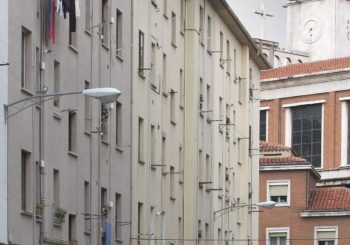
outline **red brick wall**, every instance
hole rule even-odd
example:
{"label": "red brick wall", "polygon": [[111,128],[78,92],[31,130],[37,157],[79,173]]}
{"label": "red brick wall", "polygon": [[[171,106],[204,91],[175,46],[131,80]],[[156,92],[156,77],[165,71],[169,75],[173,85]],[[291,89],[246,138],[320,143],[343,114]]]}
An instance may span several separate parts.
{"label": "red brick wall", "polygon": [[[293,171],[272,171],[264,172],[260,171],[260,201],[265,201],[267,197],[266,196],[267,180],[290,180],[291,196],[291,205],[286,207],[276,207],[272,209],[260,209],[264,211],[259,214],[259,245],[266,245],[266,228],[285,227],[289,227],[291,240],[290,245],[314,245],[314,230],[316,226],[338,226],[338,237],[343,238],[350,238],[350,234],[349,230],[350,224],[350,217],[336,217],[314,218],[301,218],[300,214],[306,207],[308,186],[313,187],[315,186],[315,179],[309,171],[303,170],[297,170]],[[350,239],[346,240],[340,239],[338,245],[350,245]]]}
{"label": "red brick wall", "polygon": [[323,164],[324,168],[331,168],[338,167],[340,163],[341,153],[341,101],[339,101],[339,97],[345,97],[350,96],[350,90],[346,91],[334,92],[320,94],[303,96],[278,99],[267,101],[262,101],[260,107],[270,107],[268,115],[268,141],[281,144],[285,144],[285,115],[283,105],[286,104],[319,100],[325,100],[324,109],[323,147]]}

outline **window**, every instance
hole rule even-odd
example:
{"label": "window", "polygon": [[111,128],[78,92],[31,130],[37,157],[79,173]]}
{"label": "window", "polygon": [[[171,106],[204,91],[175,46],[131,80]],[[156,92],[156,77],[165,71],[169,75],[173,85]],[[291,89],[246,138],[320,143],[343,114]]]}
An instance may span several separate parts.
{"label": "window", "polygon": [[260,140],[263,141],[267,141],[268,137],[267,139],[267,119],[268,111],[266,110],[260,110]]}
{"label": "window", "polygon": [[202,111],[203,111],[204,95],[204,91],[203,78],[200,78],[199,93],[199,97],[200,115],[203,116]]}
{"label": "window", "polygon": [[77,126],[76,115],[75,111],[69,111],[69,116],[68,114],[69,119],[68,126],[68,135],[69,133],[68,140],[68,150],[69,152],[73,152],[75,153],[77,149],[77,132],[76,128]]}
{"label": "window", "polygon": [[219,98],[219,116],[220,118],[224,116],[223,113],[224,113],[223,110],[223,100],[221,96]]}
{"label": "window", "polygon": [[122,108],[122,104],[119,102],[117,102],[116,105],[116,144],[117,146],[121,146],[122,144],[122,135],[123,131],[122,116],[123,112]]}
{"label": "window", "polygon": [[204,181],[208,181],[207,182],[211,181],[211,164],[210,157],[207,153],[206,158],[206,176]]}
{"label": "window", "polygon": [[171,123],[175,125],[176,123],[176,96],[175,98],[176,92],[173,90],[171,90],[170,93],[170,119]]}
{"label": "window", "polygon": [[168,0],[163,0],[163,13],[164,17],[169,18],[167,17],[168,15]]}
{"label": "window", "polygon": [[30,176],[31,170],[31,153],[27,151],[23,150],[21,152],[21,207],[22,211],[27,212],[31,211],[31,200],[32,196],[31,185],[31,174]]}
{"label": "window", "polygon": [[300,156],[304,158],[310,162],[314,167],[321,167],[321,150],[322,128],[322,104],[316,104],[314,105],[307,105],[294,107],[290,110],[292,110],[292,147],[296,152]]}
{"label": "window", "polygon": [[199,149],[198,156],[198,178],[200,182],[204,181],[203,172],[203,166],[202,151],[203,150]]}
{"label": "window", "polygon": [[144,123],[144,119],[140,117],[139,116],[138,129],[138,160],[140,163],[144,163],[145,161],[145,151],[144,153],[145,140]]}
{"label": "window", "polygon": [[175,168],[172,166],[170,166],[170,198],[171,200],[175,200],[176,199],[175,196],[175,177],[176,173],[175,172]]}
{"label": "window", "polygon": [[87,218],[90,217],[91,212],[90,205],[90,184],[88,181],[84,181],[84,219],[85,217],[84,222],[84,231],[85,231],[89,232],[91,229],[90,224],[90,220],[88,219]]}
{"label": "window", "polygon": [[107,142],[109,138],[109,104],[101,104],[101,135],[102,141]]}
{"label": "window", "polygon": [[269,200],[273,201],[277,203],[276,206],[289,206],[290,204],[290,182],[289,180],[286,180],[282,181],[268,181],[267,184],[267,200]]}
{"label": "window", "polygon": [[156,164],[156,133],[155,126],[153,125],[151,125],[151,164]]}
{"label": "window", "polygon": [[55,208],[60,207],[60,181],[59,170],[54,169],[53,172],[53,204]]}
{"label": "window", "polygon": [[198,220],[198,240],[201,239],[203,239],[203,233],[201,225],[201,220]]}
{"label": "window", "polygon": [[[40,167],[41,162],[40,161],[36,161],[35,166],[35,197],[36,205],[41,205],[41,165]],[[37,216],[41,216],[42,214],[41,209],[37,210],[35,210]]]}
{"label": "window", "polygon": [[222,165],[219,161],[218,166],[218,187],[221,188],[222,186]]}
{"label": "window", "polygon": [[234,56],[233,60],[234,72],[233,70],[234,74],[234,78],[235,80],[233,81],[236,81],[237,77],[237,51],[238,50],[234,49]]}
{"label": "window", "polygon": [[184,103],[185,96],[184,98],[185,94],[185,87],[183,74],[183,70],[181,68],[180,71],[180,80],[179,78],[180,84],[180,108],[183,109],[184,107],[184,106],[185,101]]}
{"label": "window", "polygon": [[139,241],[140,237],[141,233],[142,235],[143,219],[143,203],[139,202],[138,203],[137,222],[137,235],[138,239],[137,243],[140,244],[141,244],[140,239]]}
{"label": "window", "polygon": [[212,106],[211,105],[211,88],[209,84],[207,84],[206,93],[207,93],[206,97],[207,101],[206,110],[209,112],[210,111]]}
{"label": "window", "polygon": [[[107,198],[108,192],[106,188],[102,187],[101,188],[101,211],[102,209],[102,208],[107,206]],[[101,215],[104,216],[104,214]]]}
{"label": "window", "polygon": [[338,243],[338,236],[337,227],[315,227],[315,245],[337,245]]}
{"label": "window", "polygon": [[280,60],[279,56],[275,55],[274,58],[274,65],[273,63],[274,68],[276,68],[280,66]]}
{"label": "window", "polygon": [[[179,217],[178,220],[178,236],[181,240],[183,237],[183,226],[182,217]],[[182,244],[182,242],[179,242],[179,244]]]}
{"label": "window", "polygon": [[181,2],[180,18],[181,18],[180,28],[180,32],[183,34],[184,34],[185,28],[185,0],[180,0]]}
{"label": "window", "polygon": [[68,228],[69,226],[68,235],[68,239],[70,244],[74,244],[74,242],[78,242],[75,240],[77,239],[76,236],[76,216],[72,214],[69,214],[68,219]]}
{"label": "window", "polygon": [[266,237],[267,241],[266,244],[271,245],[285,245],[289,244],[289,228],[267,228],[267,232]]}
{"label": "window", "polygon": [[211,45],[212,41],[211,43],[212,36],[211,29],[212,29],[211,18],[209,15],[207,18],[207,49],[210,53],[211,51]]}
{"label": "window", "polygon": [[157,75],[157,48],[156,44],[152,42],[152,53],[151,70],[152,78],[151,83],[152,81],[152,86],[156,88],[158,86]]}
{"label": "window", "polygon": [[122,209],[121,194],[116,193],[115,196],[115,239],[119,241],[122,241],[122,227],[123,223],[122,218]]}
{"label": "window", "polygon": [[175,48],[176,46],[176,15],[173,11],[172,13],[171,22],[171,43]]}
{"label": "window", "polygon": [[109,1],[107,0],[102,0],[102,5],[101,12],[102,10],[101,16],[102,18],[101,23],[102,23],[101,27],[102,37],[102,43],[107,46],[108,46],[109,36]]}
{"label": "window", "polygon": [[227,39],[226,48],[226,71],[228,75],[231,73],[231,62],[230,47],[230,43]]}
{"label": "window", "polygon": [[210,238],[209,224],[207,223],[205,223],[205,240],[207,241],[206,244],[209,244]]}
{"label": "window", "polygon": [[40,67],[41,62],[41,58],[40,51],[39,47],[36,47],[35,60],[35,76],[36,82],[35,87],[35,91],[39,91],[41,90],[40,83],[40,77],[41,65]]}
{"label": "window", "polygon": [[183,157],[183,150],[181,145],[179,148],[179,170],[180,172],[179,183],[183,183],[183,159],[184,155]]}
{"label": "window", "polygon": [[350,119],[349,121],[350,117],[350,101],[348,102],[347,103],[347,122],[348,120],[347,125],[348,123],[347,132],[347,160],[346,162],[349,166],[350,162]]}
{"label": "window", "polygon": [[123,16],[122,12],[118,9],[116,11],[116,55],[120,57],[122,56],[123,42]]}
{"label": "window", "polygon": [[[69,31],[69,45],[74,48],[78,47],[77,46],[77,34],[74,30],[74,33],[73,31]],[[78,23],[78,19],[77,17],[77,21]]]}
{"label": "window", "polygon": [[288,57],[286,57],[284,63],[285,66],[290,65],[292,62],[290,58]]}
{"label": "window", "polygon": [[[84,128],[85,132],[91,133],[92,119],[92,108],[91,110],[92,98],[89,96],[84,96]],[[87,81],[85,81],[85,89],[87,89],[91,88],[91,86],[89,82]]]}
{"label": "window", "polygon": [[139,61],[139,74],[142,75],[144,74],[144,33],[141,31],[139,31],[139,55],[138,53]]}
{"label": "window", "polygon": [[219,49],[220,53],[220,65],[223,69],[223,63],[222,61],[224,57],[223,56],[223,50],[224,46],[223,48],[224,42],[223,34],[220,30],[220,51]]}
{"label": "window", "polygon": [[91,17],[91,1],[93,0],[85,0],[85,28],[87,31],[91,31],[90,30],[92,26],[91,21],[92,18]]}
{"label": "window", "polygon": [[221,245],[222,243],[222,232],[220,228],[218,228],[218,243],[216,244]]}
{"label": "window", "polygon": [[163,95],[167,95],[167,56],[164,52],[163,54],[163,70],[162,74],[163,72],[162,81],[162,87]]}
{"label": "window", "polygon": [[204,44],[203,42],[205,37],[204,34],[204,10],[203,6],[200,6],[199,24],[200,41],[203,45]]}
{"label": "window", "polygon": [[166,157],[167,151],[166,146],[167,148],[166,143],[166,137],[164,134],[162,137],[162,155],[161,153],[162,161],[162,165],[165,166],[166,164]]}
{"label": "window", "polygon": [[32,85],[32,78],[31,74],[32,68],[32,39],[31,32],[27,29],[24,27],[22,27],[21,42],[21,88],[31,92],[33,90]]}
{"label": "window", "polygon": [[[54,61],[54,94],[60,93],[60,63],[58,61]],[[54,97],[54,107],[60,107],[60,98],[61,97],[58,96]]]}

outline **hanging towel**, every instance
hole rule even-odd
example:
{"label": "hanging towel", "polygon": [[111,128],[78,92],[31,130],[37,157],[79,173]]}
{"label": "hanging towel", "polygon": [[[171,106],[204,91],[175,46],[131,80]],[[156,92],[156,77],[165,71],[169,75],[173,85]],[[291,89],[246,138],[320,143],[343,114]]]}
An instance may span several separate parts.
{"label": "hanging towel", "polygon": [[71,32],[75,32],[76,30],[76,15],[75,4],[75,0],[63,0],[63,10],[64,18],[66,18],[66,13],[69,12],[69,31]]}
{"label": "hanging towel", "polygon": [[63,16],[63,5],[62,0],[56,0],[56,11],[59,16]]}
{"label": "hanging towel", "polygon": [[53,45],[55,42],[55,5],[55,1],[57,0],[48,0],[47,15],[47,20],[46,35],[46,39],[52,43]]}
{"label": "hanging towel", "polygon": [[80,17],[80,7],[79,0],[75,0],[75,5],[76,13],[76,17]]}

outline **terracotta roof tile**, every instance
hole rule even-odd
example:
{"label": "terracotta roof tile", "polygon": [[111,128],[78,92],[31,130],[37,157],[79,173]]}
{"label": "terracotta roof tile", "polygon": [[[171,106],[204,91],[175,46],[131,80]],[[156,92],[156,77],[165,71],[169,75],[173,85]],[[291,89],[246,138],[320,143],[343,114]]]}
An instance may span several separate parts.
{"label": "terracotta roof tile", "polygon": [[305,63],[295,64],[290,65],[273,69],[265,70],[261,72],[261,80],[268,79],[286,77],[295,75],[308,74],[319,72],[338,70],[346,68],[350,68],[350,57],[341,57],[343,58],[338,58],[318,61]]}
{"label": "terracotta roof tile", "polygon": [[291,156],[289,157],[265,157],[267,158],[261,157],[259,160],[260,165],[270,166],[273,165],[309,165],[309,164],[305,159],[298,157]]}
{"label": "terracotta roof tile", "polygon": [[291,149],[291,148],[286,146],[274,143],[262,141],[260,141],[260,145],[259,146],[260,152],[265,152],[282,151],[290,151]]}
{"label": "terracotta roof tile", "polygon": [[350,210],[350,189],[345,187],[325,187],[323,188],[317,188],[311,191],[310,199],[308,209],[307,211],[329,211],[346,210]]}

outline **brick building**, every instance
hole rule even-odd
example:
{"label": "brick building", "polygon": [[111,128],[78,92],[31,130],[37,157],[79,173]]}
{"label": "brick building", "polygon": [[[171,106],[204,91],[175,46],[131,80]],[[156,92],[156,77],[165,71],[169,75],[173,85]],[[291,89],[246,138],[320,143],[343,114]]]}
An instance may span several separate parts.
{"label": "brick building", "polygon": [[259,236],[260,244],[283,245],[287,244],[310,245],[342,245],[349,244],[348,228],[350,224],[350,189],[343,187],[316,187],[316,182],[321,178],[316,169],[304,159],[296,156],[295,152],[288,147],[272,143],[262,142],[260,145],[260,151],[262,155],[260,159],[260,201],[271,200],[277,202],[275,209],[265,210],[260,214],[259,227]]}
{"label": "brick building", "polygon": [[349,105],[350,95],[350,57],[332,59],[292,65],[264,71],[261,75],[261,112],[260,139],[289,146],[295,150],[297,154],[308,160],[313,166],[319,169],[324,185],[348,184],[347,176],[350,176],[348,167],[350,162],[350,138],[348,134],[350,126],[349,115],[350,109]]}

